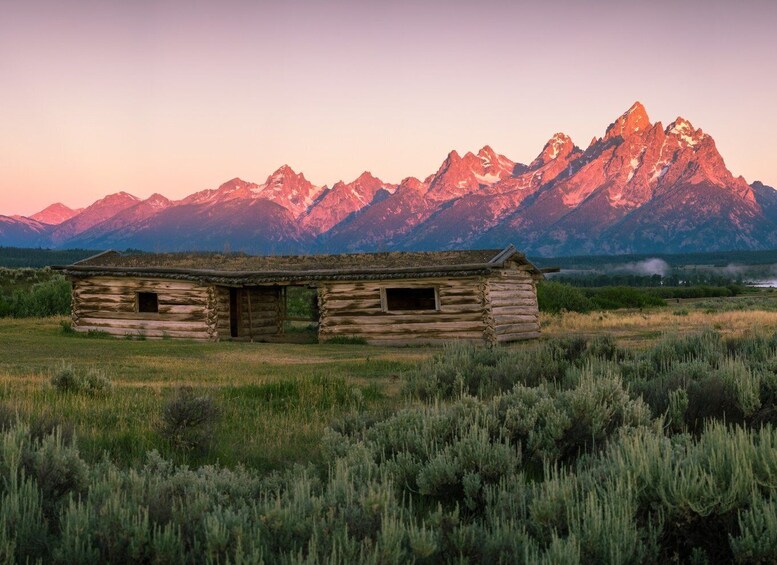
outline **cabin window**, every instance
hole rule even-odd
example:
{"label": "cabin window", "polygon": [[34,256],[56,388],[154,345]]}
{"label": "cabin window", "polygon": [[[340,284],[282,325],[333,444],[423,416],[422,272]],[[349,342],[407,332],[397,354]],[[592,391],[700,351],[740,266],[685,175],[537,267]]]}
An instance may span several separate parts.
{"label": "cabin window", "polygon": [[436,287],[394,287],[394,288],[384,288],[384,311],[409,311],[428,310],[432,311],[439,310],[439,300]]}
{"label": "cabin window", "polygon": [[151,292],[137,292],[137,311],[143,313],[159,313],[158,298],[157,293]]}

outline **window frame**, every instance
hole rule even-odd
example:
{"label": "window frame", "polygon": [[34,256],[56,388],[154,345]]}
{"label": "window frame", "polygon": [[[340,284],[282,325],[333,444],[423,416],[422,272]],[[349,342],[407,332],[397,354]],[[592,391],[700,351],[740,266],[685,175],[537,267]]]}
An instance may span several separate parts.
{"label": "window frame", "polygon": [[[383,313],[390,314],[417,313],[429,313],[440,312],[441,308],[439,288],[439,285],[401,285],[381,286],[380,291],[381,309]],[[434,293],[435,308],[393,310],[389,309],[387,291],[390,289],[416,290],[421,289],[432,289]]]}
{"label": "window frame", "polygon": [[[136,291],[135,296],[135,308],[137,313],[148,314],[159,314],[159,293],[154,291]],[[141,295],[153,296],[156,308],[152,310],[141,309]]]}

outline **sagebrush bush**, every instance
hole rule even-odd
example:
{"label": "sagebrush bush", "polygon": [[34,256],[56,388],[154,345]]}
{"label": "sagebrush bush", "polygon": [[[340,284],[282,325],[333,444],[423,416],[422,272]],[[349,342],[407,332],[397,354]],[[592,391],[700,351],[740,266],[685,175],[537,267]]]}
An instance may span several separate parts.
{"label": "sagebrush bush", "polygon": [[[396,467],[413,465],[398,452],[383,458],[372,446],[340,436],[342,454],[334,456],[323,476],[302,467],[266,477],[245,469],[177,467],[152,452],[144,466],[123,470],[106,461],[91,465],[81,459],[75,447],[52,436],[31,442],[23,426],[0,433],[0,554],[10,561],[103,562],[295,562],[303,554],[307,560],[339,563],[427,561],[550,563],[582,562],[645,563],[676,561],[771,563],[777,558],[774,510],[777,493],[777,432],[770,427],[752,431],[713,424],[694,440],[682,434],[672,439],[644,425],[614,435],[606,448],[571,465],[546,466],[541,477],[527,481],[516,444],[490,429],[486,418],[476,427],[455,425],[455,418],[478,406],[467,400],[450,414],[428,413],[439,421],[428,430],[416,428],[415,433],[425,437],[417,447],[438,442],[429,454],[416,450],[417,481],[409,485]],[[404,441],[412,439],[412,429],[403,429]],[[408,423],[412,411],[401,418]]]}
{"label": "sagebrush bush", "polygon": [[209,448],[213,439],[215,428],[221,412],[216,402],[211,396],[197,393],[190,387],[179,387],[162,408],[159,426],[160,435],[175,448],[187,451],[204,452]]}
{"label": "sagebrush bush", "polygon": [[411,397],[422,400],[448,400],[467,395],[488,398],[507,392],[516,385],[531,387],[550,385],[562,389],[578,387],[582,372],[586,367],[603,373],[620,375],[624,388],[633,399],[641,398],[650,410],[652,417],[664,417],[671,430],[686,430],[698,435],[708,420],[716,420],[756,427],[767,422],[777,422],[777,338],[757,334],[737,339],[724,339],[713,330],[682,337],[667,336],[649,349],[635,352],[622,349],[609,337],[598,337],[589,342],[580,338],[553,339],[522,349],[486,348],[460,344],[450,345],[406,375],[405,391]]}
{"label": "sagebrush bush", "polygon": [[94,396],[109,394],[113,388],[112,380],[102,371],[93,367],[88,368],[85,370],[75,368],[71,365],[63,363],[56,370],[50,380],[50,384],[59,392],[64,393],[81,393]]}
{"label": "sagebrush bush", "polygon": [[623,359],[628,355],[610,339],[600,338],[589,344],[584,338],[552,339],[541,343],[535,347],[513,350],[502,348],[486,348],[464,343],[454,343],[445,345],[442,352],[421,363],[417,370],[410,371],[406,376],[405,393],[422,400],[435,399],[452,399],[464,394],[486,398],[508,390],[517,384],[533,386],[548,382],[562,383],[569,369],[578,366],[592,358],[614,360]]}

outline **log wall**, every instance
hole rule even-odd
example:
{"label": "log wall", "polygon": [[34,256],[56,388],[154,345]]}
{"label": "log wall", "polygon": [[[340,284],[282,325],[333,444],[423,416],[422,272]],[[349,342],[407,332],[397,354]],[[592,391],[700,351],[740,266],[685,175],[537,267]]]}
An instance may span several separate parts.
{"label": "log wall", "polygon": [[[238,339],[248,339],[252,337],[258,341],[279,333],[283,308],[281,287],[264,286],[237,288],[238,311],[239,309]],[[218,340],[231,340],[230,303],[230,287],[220,287],[215,287],[217,310],[217,330]]]}
{"label": "log wall", "polygon": [[[91,277],[73,279],[72,312],[73,327],[77,331],[98,331],[117,336],[141,336],[149,338],[161,338],[165,337],[204,340],[216,339],[217,332],[217,321],[215,305],[216,295],[213,288],[188,281],[115,277]],[[158,313],[137,312],[137,292],[152,292],[158,295]]]}
{"label": "log wall", "polygon": [[490,311],[492,316],[493,334],[497,342],[506,342],[540,337],[539,315],[536,291],[536,283],[528,271],[528,267],[511,263],[509,267],[495,273],[488,277],[487,286],[487,300],[490,304]]}
{"label": "log wall", "polygon": [[[535,283],[526,266],[511,264],[506,268],[486,276],[394,280],[319,282],[318,287],[318,304],[320,312],[319,337],[322,342],[338,336],[365,338],[369,343],[391,345],[438,343],[454,340],[491,343],[512,341],[539,337],[539,319]],[[230,291],[228,287],[198,284],[192,281],[102,276],[73,279],[72,316],[75,331],[99,331],[118,336],[166,337],[205,340],[231,340],[230,307]],[[239,326],[237,339],[263,340],[281,333],[285,306],[282,286],[258,286],[238,289]],[[386,311],[381,295],[382,287],[436,287],[440,310]],[[157,313],[137,312],[137,292],[157,292],[159,308]]]}
{"label": "log wall", "polygon": [[[486,320],[491,315],[485,302],[485,280],[482,276],[461,278],[432,278],[409,280],[386,280],[320,283],[318,289],[320,317],[319,338],[322,342],[338,336],[363,338],[373,344],[396,345],[445,342],[450,340],[485,341]],[[385,312],[381,300],[381,287],[426,287],[433,286],[437,288],[440,310],[418,311]]]}
{"label": "log wall", "polygon": [[[258,341],[280,333],[281,327],[281,317],[284,303],[281,299],[282,287],[264,286],[253,286],[237,289],[238,310],[240,309],[237,339],[254,339]],[[220,339],[230,339],[229,302],[229,289],[226,288],[226,308],[222,307],[223,300],[219,300],[219,319],[224,318],[226,329],[223,334],[219,329]]]}

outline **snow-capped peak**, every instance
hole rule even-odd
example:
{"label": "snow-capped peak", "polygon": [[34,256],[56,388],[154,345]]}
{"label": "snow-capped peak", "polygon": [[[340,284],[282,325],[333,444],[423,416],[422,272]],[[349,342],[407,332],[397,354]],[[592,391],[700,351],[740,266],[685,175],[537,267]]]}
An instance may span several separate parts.
{"label": "snow-capped peak", "polygon": [[694,147],[703,139],[704,135],[700,130],[696,130],[689,121],[679,116],[676,120],[667,126],[666,134],[675,136],[683,144],[687,146]]}
{"label": "snow-capped peak", "polygon": [[566,157],[570,152],[574,150],[574,144],[569,136],[561,132],[557,132],[546,143],[540,155],[531,163],[530,168],[536,168],[542,166],[561,157]]}

